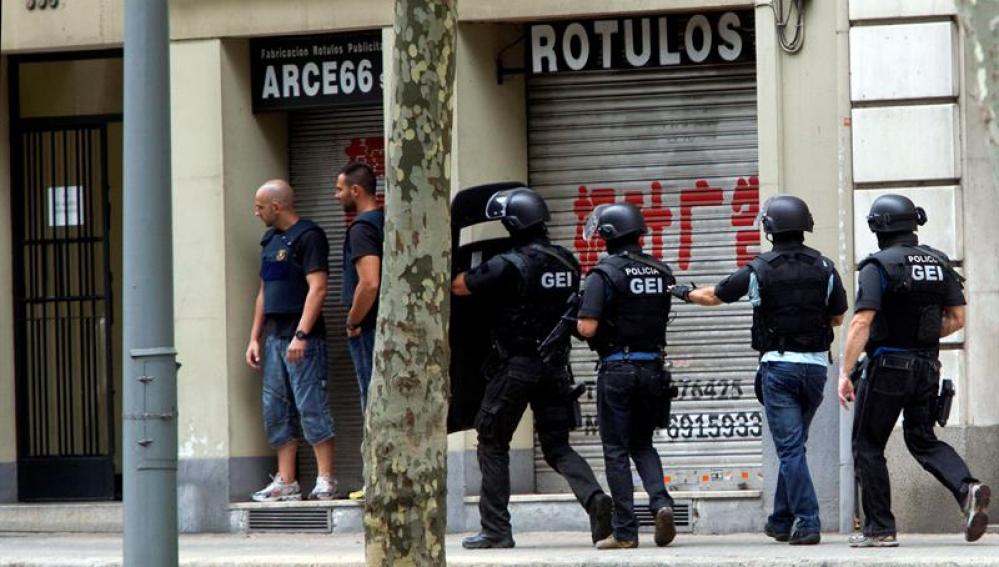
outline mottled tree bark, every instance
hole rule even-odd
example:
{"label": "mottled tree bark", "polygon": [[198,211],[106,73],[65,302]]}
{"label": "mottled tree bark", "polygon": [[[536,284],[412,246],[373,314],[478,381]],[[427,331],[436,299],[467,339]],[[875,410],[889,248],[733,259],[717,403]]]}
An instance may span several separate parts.
{"label": "mottled tree bark", "polygon": [[394,91],[388,152],[386,203],[386,231],[374,365],[365,424],[364,452],[366,484],[365,524],[367,565],[377,566],[445,566],[446,486],[448,369],[449,351],[446,330],[450,300],[450,167],[456,24],[456,3],[445,0],[395,0]]}
{"label": "mottled tree bark", "polygon": [[969,120],[980,120],[987,130],[990,154],[993,172],[994,188],[999,188],[999,0],[958,0],[959,18],[965,34],[965,75],[968,86],[969,98],[972,103],[967,114]]}

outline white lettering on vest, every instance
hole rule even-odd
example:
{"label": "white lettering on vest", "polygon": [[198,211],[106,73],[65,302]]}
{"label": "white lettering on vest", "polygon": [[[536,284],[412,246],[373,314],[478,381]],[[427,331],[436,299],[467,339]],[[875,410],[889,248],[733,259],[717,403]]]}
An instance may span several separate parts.
{"label": "white lettering on vest", "polygon": [[545,272],[541,277],[541,281],[542,287],[546,289],[559,288],[559,289],[572,287],[572,272],[564,271],[566,272]]}
{"label": "white lettering on vest", "polygon": [[911,274],[914,281],[930,281],[932,282],[943,281],[943,270],[941,266],[935,265],[911,265]]}
{"label": "white lettering on vest", "polygon": [[630,291],[636,295],[661,295],[663,292],[663,282],[662,278],[657,278],[647,277],[645,278],[637,277],[630,279],[629,284]]}

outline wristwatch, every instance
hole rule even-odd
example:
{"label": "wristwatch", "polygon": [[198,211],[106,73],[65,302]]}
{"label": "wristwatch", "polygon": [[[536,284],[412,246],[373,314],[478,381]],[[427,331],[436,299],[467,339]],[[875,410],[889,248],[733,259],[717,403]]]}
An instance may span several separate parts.
{"label": "wristwatch", "polygon": [[308,333],[304,332],[305,331],[298,329],[300,330],[296,330],[295,335],[294,335],[296,339],[302,340],[306,340],[308,337]]}
{"label": "wristwatch", "polygon": [[347,329],[352,331],[357,329],[361,327],[361,324],[352,324],[348,322],[346,324]]}

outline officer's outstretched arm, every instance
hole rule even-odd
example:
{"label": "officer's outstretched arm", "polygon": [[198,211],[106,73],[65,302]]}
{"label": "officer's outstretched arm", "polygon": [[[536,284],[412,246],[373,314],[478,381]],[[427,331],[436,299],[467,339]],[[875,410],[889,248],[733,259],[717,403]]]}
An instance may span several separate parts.
{"label": "officer's outstretched arm", "polygon": [[940,337],[943,338],[961,329],[965,326],[965,305],[958,306],[944,307],[943,312]]}
{"label": "officer's outstretched arm", "polygon": [[594,318],[579,318],[577,321],[577,333],[584,338],[591,338],[596,335],[599,324],[599,320]]}
{"label": "officer's outstretched arm", "polygon": [[472,293],[467,286],[466,281],[466,272],[462,272],[455,277],[451,285],[451,290],[454,295],[459,296],[470,296]]}
{"label": "officer's outstretched arm", "polygon": [[724,303],[721,299],[716,296],[714,286],[710,287],[698,288],[691,291],[688,297],[690,302],[705,306],[716,306]]}

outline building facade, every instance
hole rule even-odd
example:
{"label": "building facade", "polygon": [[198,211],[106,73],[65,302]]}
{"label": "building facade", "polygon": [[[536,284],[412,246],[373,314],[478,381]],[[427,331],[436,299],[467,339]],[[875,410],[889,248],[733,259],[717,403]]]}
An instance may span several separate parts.
{"label": "building facade", "polygon": [[[673,265],[679,279],[710,285],[758,253],[762,239],[754,223],[760,201],[781,190],[806,199],[817,224],[808,242],[836,260],[852,290],[854,266],[876,247],[863,219],[872,199],[886,191],[907,193],[930,214],[920,237],[952,256],[968,278],[968,329],[946,342],[944,373],[957,381],[956,418],[939,434],[961,448],[983,480],[997,481],[993,368],[995,224],[987,217],[994,208],[982,132],[969,111],[960,31],[952,2],[806,2],[804,45],[794,55],[782,49],[772,8],[732,0],[497,2],[464,0],[459,7],[453,163],[454,190],[500,180],[524,180],[547,198],[553,213],[551,234],[590,267],[600,253],[581,237],[582,224],[593,206],[622,199],[641,205],[650,224],[645,249]],[[391,97],[392,2],[172,0],[170,30],[176,344],[180,361],[178,402],[180,518],[185,531],[229,531],[231,509],[264,483],[275,465],[262,433],[259,378],[243,362],[257,280],[260,223],[252,214],[253,191],[267,178],[288,177],[297,191],[299,210],[325,227],[332,248],[329,298],[330,398],[338,433],[336,471],[344,489],[361,486],[361,424],[357,387],[344,339],[335,330],[343,316],[339,252],[348,220],[333,197],[336,171],[350,160],[365,160],[382,176]],[[0,502],[120,499],[122,362],[120,317],[122,249],[122,1],[3,4],[0,199],[9,229],[0,235],[0,342]],[[708,312],[680,305],[667,337],[673,376],[681,391],[670,427],[656,434],[666,480],[685,510],[689,529],[703,533],[761,530],[776,468],[762,413],[751,392],[757,357],[749,348],[750,308],[743,303]],[[835,405],[835,365],[809,446],[826,529],[851,529],[854,509],[848,429],[851,418]],[[524,501],[560,502],[567,487],[542,459],[527,415],[511,446],[513,492],[535,496]],[[449,437],[449,528],[475,529],[478,482],[474,433]],[[948,499],[928,474],[900,474],[894,488],[903,530],[956,530],[956,515],[927,518],[914,503]],[[572,357],[575,378],[590,385],[583,404],[584,423],[571,440],[600,476],[603,468],[595,420],[593,355],[578,344]],[[893,471],[915,468],[897,434],[891,444]],[[464,238],[488,238],[495,226],[470,229]],[[303,454],[300,477],[308,485],[313,466]]]}

